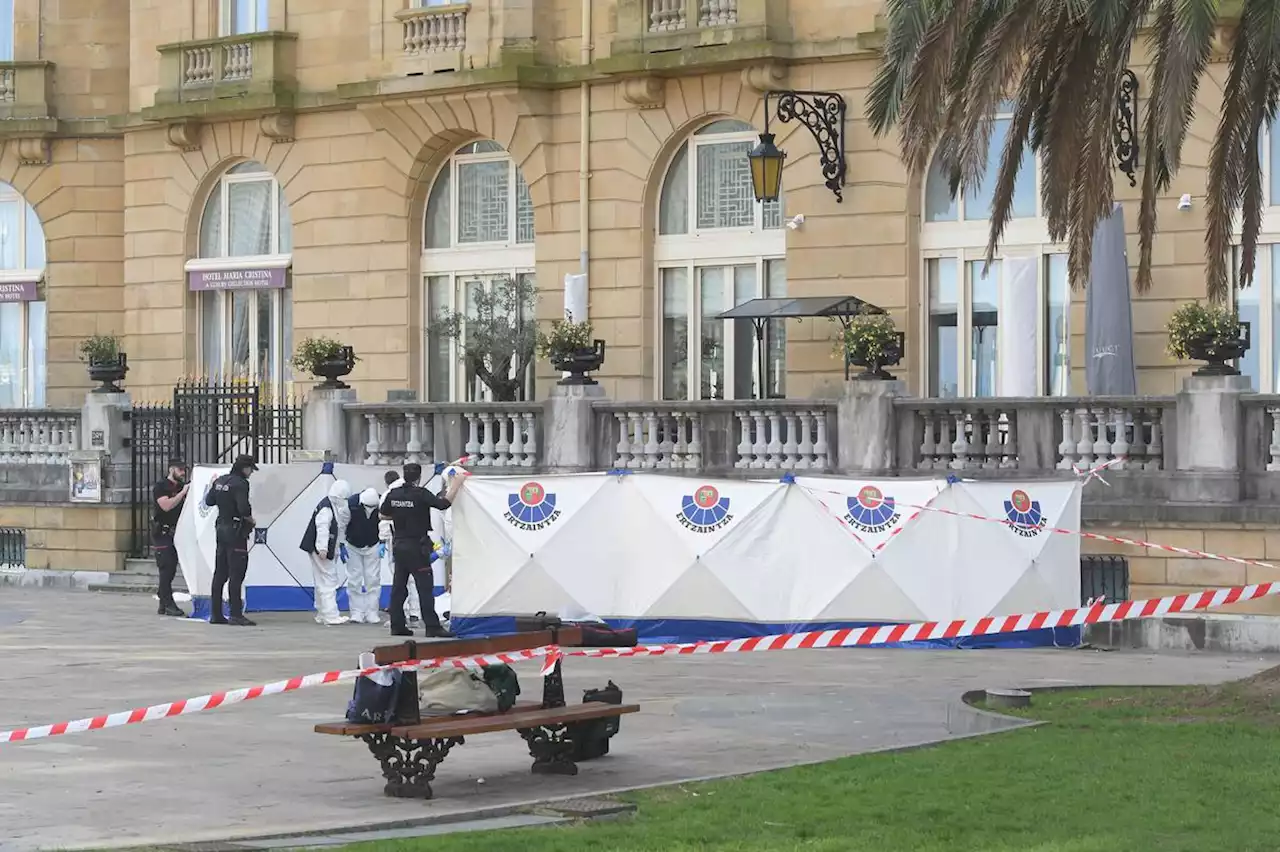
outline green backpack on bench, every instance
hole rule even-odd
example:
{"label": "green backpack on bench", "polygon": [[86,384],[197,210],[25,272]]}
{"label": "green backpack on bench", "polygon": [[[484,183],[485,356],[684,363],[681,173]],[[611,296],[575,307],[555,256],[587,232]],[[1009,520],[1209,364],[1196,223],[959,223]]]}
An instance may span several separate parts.
{"label": "green backpack on bench", "polygon": [[514,706],[520,693],[520,687],[516,673],[511,667],[505,664],[497,664],[484,667],[484,680],[497,698],[499,712],[506,712]]}

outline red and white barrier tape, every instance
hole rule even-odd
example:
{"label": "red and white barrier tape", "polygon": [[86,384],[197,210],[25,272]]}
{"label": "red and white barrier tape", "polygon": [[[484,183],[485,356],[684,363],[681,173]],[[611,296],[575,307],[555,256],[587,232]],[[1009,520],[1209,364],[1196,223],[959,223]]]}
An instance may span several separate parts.
{"label": "red and white barrier tape", "polygon": [[1201,591],[1153,599],[1094,605],[1063,610],[1004,616],[988,616],[974,619],[836,629],[697,643],[637,646],[632,648],[561,649],[562,656],[593,657],[625,657],[725,653],[839,647],[862,647],[924,640],[952,639],[1156,617],[1214,608],[1280,594],[1280,583],[1263,583],[1253,585]]}
{"label": "red and white barrier tape", "polygon": [[318,673],[251,687],[238,689],[73,721],[9,731],[0,733],[0,744],[30,740],[139,723],[192,714],[272,695],[356,679],[387,669],[468,668],[502,663],[511,664],[549,655],[555,651],[552,646],[498,654],[410,661],[389,666]]}

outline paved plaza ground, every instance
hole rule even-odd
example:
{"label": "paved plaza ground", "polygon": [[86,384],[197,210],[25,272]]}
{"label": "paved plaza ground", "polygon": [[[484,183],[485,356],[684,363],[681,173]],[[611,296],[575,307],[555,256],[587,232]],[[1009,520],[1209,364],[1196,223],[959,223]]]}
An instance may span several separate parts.
{"label": "paved plaza ground", "polygon": [[[961,692],[993,686],[1210,684],[1255,674],[1278,660],[1255,656],[1149,654],[1068,650],[986,651],[838,650],[679,658],[567,661],[566,684],[570,696],[613,679],[643,712],[626,717],[610,758],[585,764],[577,778],[532,777],[525,747],[514,732],[476,736],[453,752],[438,772],[431,803],[384,798],[376,764],[360,742],[312,734],[313,724],[341,717],[351,686],[322,687],[182,718],[0,747],[0,851],[191,842],[408,821],[586,794],[773,768],[949,738],[963,732],[953,716]],[[236,629],[155,617],[149,598],[0,587],[0,730],[77,718],[313,672],[354,666],[358,652],[387,641],[386,631],[372,626],[319,627],[302,614],[263,614],[258,629]],[[541,694],[536,662],[518,667],[528,698]]]}

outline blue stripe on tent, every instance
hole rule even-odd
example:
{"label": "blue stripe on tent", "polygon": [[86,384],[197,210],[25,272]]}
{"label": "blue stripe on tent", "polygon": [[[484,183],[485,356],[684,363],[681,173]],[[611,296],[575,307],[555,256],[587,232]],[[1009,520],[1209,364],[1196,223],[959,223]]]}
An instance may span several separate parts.
{"label": "blue stripe on tent", "polygon": [[[771,623],[689,619],[605,619],[611,627],[636,627],[641,643],[686,643],[700,641],[718,641],[788,633],[882,626],[890,622],[847,622]],[[894,643],[876,647],[971,649],[1057,647],[1077,647],[1083,643],[1081,627],[1064,627],[1033,630],[984,636]],[[471,637],[515,632],[515,616],[468,616],[454,615],[450,622],[451,629],[458,637]]]}
{"label": "blue stripe on tent", "polygon": [[[245,612],[267,612],[312,611],[315,607],[311,588],[295,586],[250,586],[245,589]],[[209,596],[193,597],[193,618],[208,619],[211,611]],[[350,607],[345,587],[338,589],[337,597],[339,610],[346,611]],[[381,588],[380,607],[384,609],[390,605],[391,587],[387,585]],[[434,591],[436,596],[444,594],[444,586],[437,586]]]}

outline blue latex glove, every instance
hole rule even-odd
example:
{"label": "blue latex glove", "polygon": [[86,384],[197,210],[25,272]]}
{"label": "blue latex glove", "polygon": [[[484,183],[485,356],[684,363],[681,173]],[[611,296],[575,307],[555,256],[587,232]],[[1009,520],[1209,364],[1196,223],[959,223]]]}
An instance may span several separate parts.
{"label": "blue latex glove", "polygon": [[348,561],[348,554],[345,543],[339,544],[339,554],[341,562],[345,565]]}
{"label": "blue latex glove", "polygon": [[378,555],[380,559],[385,558],[386,554],[386,542],[380,542],[378,549]]}
{"label": "blue latex glove", "polygon": [[438,476],[442,474],[445,469],[448,465],[443,462],[437,462],[434,466],[434,471],[433,475]]}

